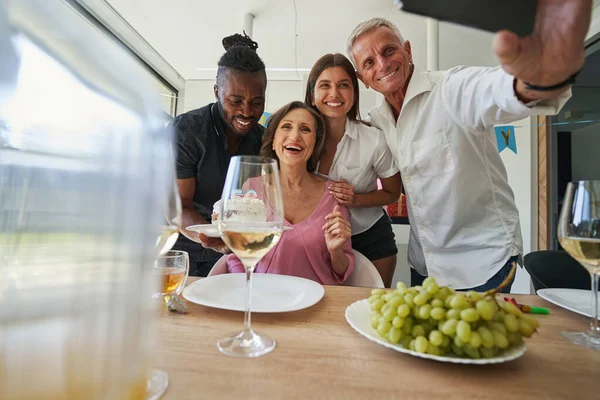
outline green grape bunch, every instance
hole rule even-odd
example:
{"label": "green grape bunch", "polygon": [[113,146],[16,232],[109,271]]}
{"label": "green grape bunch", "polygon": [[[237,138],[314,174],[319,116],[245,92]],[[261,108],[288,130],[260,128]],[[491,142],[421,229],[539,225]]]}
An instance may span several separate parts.
{"label": "green grape bunch", "polygon": [[530,338],[539,327],[539,322],[531,316],[523,313],[512,303],[496,299],[495,295],[502,287],[483,293],[473,292],[459,292],[447,287],[440,287],[432,276],[424,280],[423,285],[409,288],[402,282],[398,282],[396,290],[373,289],[368,300],[372,310],[372,326],[381,338],[389,342],[417,352],[440,356],[465,357],[475,359],[495,357],[501,352],[513,346],[523,344],[523,337]]}

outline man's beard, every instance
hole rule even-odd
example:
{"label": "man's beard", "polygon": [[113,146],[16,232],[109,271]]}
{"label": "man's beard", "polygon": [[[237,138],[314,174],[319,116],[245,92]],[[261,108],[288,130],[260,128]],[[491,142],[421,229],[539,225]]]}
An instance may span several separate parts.
{"label": "man's beard", "polygon": [[[232,121],[227,116],[220,100],[218,100],[217,103],[218,111],[224,126],[225,126],[226,130],[236,135],[245,135],[245,133],[240,133],[233,125]],[[252,127],[253,129],[256,124],[256,123],[255,119],[252,119],[251,122]],[[231,117],[231,119],[237,118],[236,117],[236,116]],[[237,117],[243,120],[245,120],[245,118],[243,118]]]}

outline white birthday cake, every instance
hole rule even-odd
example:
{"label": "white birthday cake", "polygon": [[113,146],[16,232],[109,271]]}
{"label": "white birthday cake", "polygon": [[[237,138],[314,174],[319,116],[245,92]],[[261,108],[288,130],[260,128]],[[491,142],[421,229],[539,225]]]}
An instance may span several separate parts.
{"label": "white birthday cake", "polygon": [[[242,197],[240,198],[234,198],[227,201],[227,208],[228,216],[227,220],[238,222],[265,222],[266,220],[265,206],[263,201],[257,198]],[[212,222],[214,225],[219,221],[220,215],[221,199],[213,205]]]}

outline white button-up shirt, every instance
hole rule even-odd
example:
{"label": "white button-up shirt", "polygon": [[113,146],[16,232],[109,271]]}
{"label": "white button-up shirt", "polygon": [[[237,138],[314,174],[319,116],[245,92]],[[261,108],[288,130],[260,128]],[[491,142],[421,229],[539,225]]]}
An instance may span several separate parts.
{"label": "white button-up shirt", "polygon": [[[355,193],[367,193],[377,190],[377,178],[389,178],[399,172],[394,162],[394,157],[387,144],[384,134],[377,128],[360,123],[352,122],[347,119],[345,132],[337,147],[329,173],[326,177],[335,181],[343,180],[352,185]],[[350,209],[352,235],[358,234],[367,230],[385,214],[381,206],[377,207],[356,207]]]}
{"label": "white button-up shirt", "polygon": [[411,225],[408,254],[409,265],[421,274],[435,277],[438,283],[459,289],[474,287],[484,284],[502,268],[511,256],[522,255],[522,239],[518,212],[512,190],[508,184],[506,170],[498,152],[496,138],[492,131],[493,125],[519,120],[531,115],[558,113],[570,96],[570,91],[553,100],[539,102],[533,107],[528,107],[518,100],[514,92],[514,78],[500,68],[458,67],[444,72],[428,72],[415,68],[399,117],[395,119],[390,105],[385,101],[370,112],[371,123],[383,130],[401,173],[407,197],[407,206]]}

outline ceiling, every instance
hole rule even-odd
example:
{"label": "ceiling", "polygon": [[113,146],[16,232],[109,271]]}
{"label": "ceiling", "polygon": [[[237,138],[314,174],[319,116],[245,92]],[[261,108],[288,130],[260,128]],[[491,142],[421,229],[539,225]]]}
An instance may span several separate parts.
{"label": "ceiling", "polygon": [[[255,16],[253,24],[253,39],[259,43],[259,54],[269,69],[308,69],[321,55],[332,52],[345,52],[346,38],[357,23],[373,17],[386,17],[398,25],[406,39],[411,40],[415,61],[422,66],[426,64],[426,26],[422,17],[404,13],[398,10],[393,0],[190,0],[100,0],[108,4],[126,21],[185,79],[214,79],[216,63],[224,51],[221,44],[222,37],[243,31],[245,14],[250,13]],[[269,70],[269,80],[276,79],[279,75]],[[292,75],[278,73],[284,79]],[[594,0],[594,6],[600,5],[600,0]]]}
{"label": "ceiling", "polygon": [[253,26],[253,39],[259,43],[258,51],[268,68],[280,69],[309,68],[321,55],[332,52],[345,52],[345,42],[352,29],[360,22],[376,16],[389,18],[399,26],[405,36],[423,50],[415,56],[425,62],[426,28],[422,17],[411,15],[398,11],[392,0],[346,1],[332,0],[200,0],[105,0],[153,47],[186,79],[214,79],[214,69],[224,50],[221,44],[222,37],[241,32],[244,26],[244,14],[251,13],[255,16]]}

